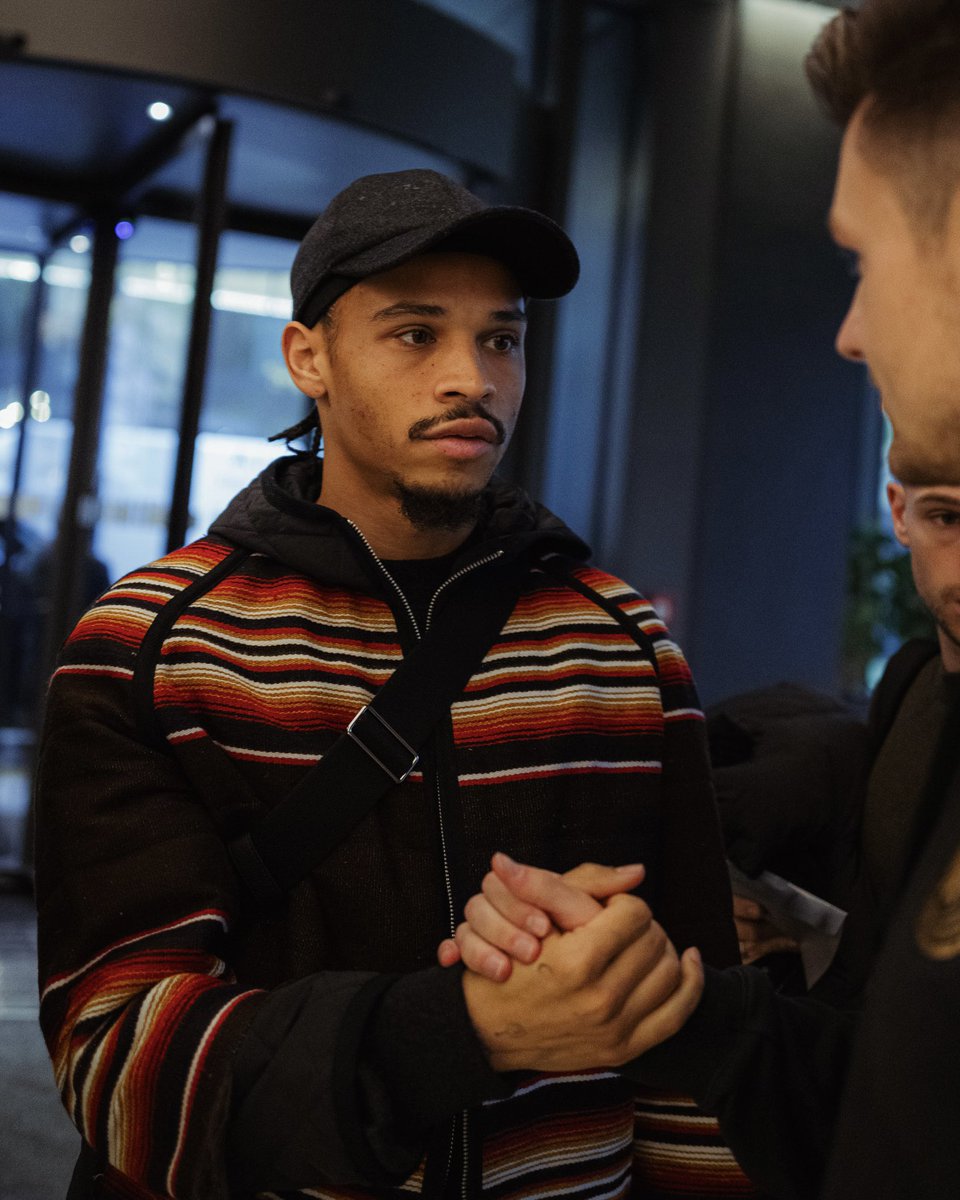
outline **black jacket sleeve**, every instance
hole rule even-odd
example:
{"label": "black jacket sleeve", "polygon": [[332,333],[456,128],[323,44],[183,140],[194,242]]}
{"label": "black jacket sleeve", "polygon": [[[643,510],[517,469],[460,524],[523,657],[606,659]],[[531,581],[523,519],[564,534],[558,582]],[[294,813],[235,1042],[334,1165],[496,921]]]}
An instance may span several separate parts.
{"label": "black jacket sleeve", "polygon": [[677,1035],[624,1068],[626,1075],[644,1085],[689,1093],[704,1111],[717,1117],[725,1140],[752,1181],[778,1200],[810,1200],[819,1193],[849,1057],[854,1017],[808,998],[777,995],[763,971],[752,968],[731,968],[720,972],[707,968],[706,989],[696,1013]]}
{"label": "black jacket sleeve", "polygon": [[[62,670],[52,687],[38,778],[37,889],[42,1022],[66,1108],[102,1163],[154,1195],[202,1196],[209,1200],[285,1184],[315,1186],[319,1182],[372,1185],[401,1182],[417,1165],[430,1129],[446,1114],[504,1092],[502,1082],[488,1068],[466,1012],[459,973],[428,970],[402,977],[358,971],[324,971],[267,990],[239,981],[237,964],[243,905],[222,838],[174,758],[144,743],[131,721],[130,669],[110,663],[97,673]],[[436,1083],[430,1064],[443,1064],[445,1084]]]}
{"label": "black jacket sleeve", "polygon": [[491,1098],[509,1095],[511,1083],[491,1070],[469,1020],[461,984],[462,971],[434,968],[399,977],[323,972],[274,991],[264,1000],[237,1057],[233,1073],[236,1104],[227,1132],[228,1171],[236,1191],[284,1190],[327,1182],[343,1186],[394,1187],[412,1174],[424,1155],[429,1138],[455,1113]]}

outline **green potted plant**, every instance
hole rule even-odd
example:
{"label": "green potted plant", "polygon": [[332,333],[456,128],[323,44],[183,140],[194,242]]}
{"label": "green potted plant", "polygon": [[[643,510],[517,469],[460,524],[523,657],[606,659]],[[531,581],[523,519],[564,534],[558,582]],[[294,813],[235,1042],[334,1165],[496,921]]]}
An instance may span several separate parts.
{"label": "green potted plant", "polygon": [[909,555],[889,532],[877,523],[856,529],[851,538],[847,567],[847,591],[842,644],[841,681],[844,694],[853,700],[862,700],[867,696],[887,657],[902,643],[912,637],[930,637],[935,633],[932,618],[917,596],[913,582]]}

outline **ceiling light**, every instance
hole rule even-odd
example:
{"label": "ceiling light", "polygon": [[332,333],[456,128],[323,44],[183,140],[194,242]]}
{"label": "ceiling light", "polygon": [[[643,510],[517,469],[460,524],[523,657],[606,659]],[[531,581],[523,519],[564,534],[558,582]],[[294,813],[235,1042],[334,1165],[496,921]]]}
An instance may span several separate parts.
{"label": "ceiling light", "polygon": [[88,236],[84,234],[77,234],[70,238],[69,245],[70,249],[74,252],[80,254],[87,252],[90,248],[90,240]]}
{"label": "ceiling light", "polygon": [[25,412],[23,405],[18,401],[9,403],[0,410],[0,429],[11,429],[24,418]]}
{"label": "ceiling light", "polygon": [[173,113],[173,109],[168,103],[161,101],[155,101],[147,107],[147,114],[153,121],[162,122],[169,120]]}
{"label": "ceiling light", "polygon": [[41,390],[37,390],[30,394],[29,400],[31,417],[36,421],[43,423],[49,420],[51,415],[51,399],[48,393]]}

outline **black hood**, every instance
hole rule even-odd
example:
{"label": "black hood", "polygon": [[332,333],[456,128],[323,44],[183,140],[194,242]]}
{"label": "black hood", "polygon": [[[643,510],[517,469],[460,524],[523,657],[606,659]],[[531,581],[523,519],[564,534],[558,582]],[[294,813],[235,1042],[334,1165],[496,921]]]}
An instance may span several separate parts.
{"label": "black hood", "polygon": [[[376,574],[371,572],[369,554],[354,526],[332,510],[314,502],[320,490],[322,461],[307,453],[278,458],[234,498],[210,528],[211,535],[272,559],[325,583],[367,590]],[[509,555],[556,552],[580,559],[589,558],[589,547],[561,521],[518,488],[494,479],[486,491],[487,510],[464,555],[465,562],[499,549]]]}

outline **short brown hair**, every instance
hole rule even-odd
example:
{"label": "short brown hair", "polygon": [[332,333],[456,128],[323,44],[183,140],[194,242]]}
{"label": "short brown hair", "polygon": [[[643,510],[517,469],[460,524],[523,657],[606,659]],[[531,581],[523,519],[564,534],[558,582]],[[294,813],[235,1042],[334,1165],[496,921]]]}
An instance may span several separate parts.
{"label": "short brown hair", "polygon": [[858,11],[843,10],[825,26],[806,59],[806,73],[815,93],[830,115],[843,127],[865,100],[862,148],[879,167],[900,175],[906,209],[926,231],[942,231],[953,196],[960,185],[960,0],[864,0]]}

